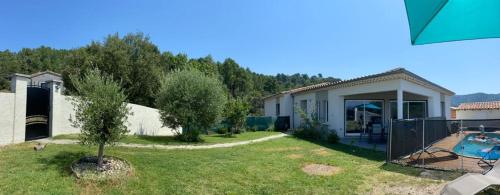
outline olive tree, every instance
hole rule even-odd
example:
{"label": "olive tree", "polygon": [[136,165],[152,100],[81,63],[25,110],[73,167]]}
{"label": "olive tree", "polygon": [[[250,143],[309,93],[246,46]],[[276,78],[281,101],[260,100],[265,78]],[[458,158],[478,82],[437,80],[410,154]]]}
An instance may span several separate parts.
{"label": "olive tree", "polygon": [[226,95],[222,83],[217,79],[206,75],[196,70],[178,70],[171,73],[167,74],[163,80],[162,85],[157,98],[157,106],[160,112],[162,122],[164,126],[176,129],[182,126],[182,132],[178,137],[185,141],[200,141],[199,134],[201,130],[206,130],[219,120],[223,112],[224,106],[226,102]]}
{"label": "olive tree", "polygon": [[72,121],[74,126],[81,128],[81,133],[79,137],[80,143],[87,145],[98,145],[98,167],[101,168],[103,164],[104,145],[112,145],[128,132],[128,130],[125,124],[130,113],[130,109],[125,104],[126,97],[119,83],[114,81],[112,77],[102,73],[98,70],[90,70],[80,79],[72,78],[77,93],[73,98],[75,117]]}

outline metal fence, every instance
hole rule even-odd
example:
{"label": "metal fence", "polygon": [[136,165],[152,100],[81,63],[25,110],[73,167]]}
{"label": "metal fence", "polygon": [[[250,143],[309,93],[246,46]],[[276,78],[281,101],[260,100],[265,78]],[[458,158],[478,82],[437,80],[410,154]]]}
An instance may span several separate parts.
{"label": "metal fence", "polygon": [[[485,153],[488,149],[496,145],[500,145],[500,135],[496,135],[498,130],[500,134],[500,119],[490,120],[455,120],[433,119],[413,119],[409,120],[395,120],[391,121],[388,138],[387,151],[387,161],[408,165],[421,166],[445,170],[456,169],[463,170],[472,172],[481,171],[482,167],[481,155]],[[482,164],[486,166],[490,166],[486,163]]]}

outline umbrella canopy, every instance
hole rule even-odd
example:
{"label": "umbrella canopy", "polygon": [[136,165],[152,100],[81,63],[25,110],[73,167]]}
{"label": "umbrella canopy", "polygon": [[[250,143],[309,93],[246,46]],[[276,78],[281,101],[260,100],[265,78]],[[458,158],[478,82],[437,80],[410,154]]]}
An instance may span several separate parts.
{"label": "umbrella canopy", "polygon": [[381,108],[378,106],[370,103],[368,104],[362,104],[354,107],[368,109],[380,110]]}
{"label": "umbrella canopy", "polygon": [[416,45],[452,41],[489,38],[500,38],[500,0],[405,0],[405,4],[410,28],[412,45]]}

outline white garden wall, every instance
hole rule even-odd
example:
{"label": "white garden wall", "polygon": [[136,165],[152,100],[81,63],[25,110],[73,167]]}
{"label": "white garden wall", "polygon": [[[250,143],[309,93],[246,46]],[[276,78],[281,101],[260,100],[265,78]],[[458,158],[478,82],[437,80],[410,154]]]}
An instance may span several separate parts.
{"label": "white garden wall", "polygon": [[[0,145],[25,142],[26,124],[27,86],[30,81],[30,76],[21,74],[13,74],[11,85],[12,93],[0,93]],[[64,134],[69,134],[80,133],[80,129],[74,127],[71,121],[75,119],[75,112],[71,97],[62,95],[62,82],[57,80],[45,81],[45,85],[50,89],[50,100],[49,135],[54,136]],[[141,135],[146,135],[157,136],[155,135],[170,136],[182,132],[181,128],[175,130],[167,127],[163,127],[160,117],[159,111],[157,109],[129,103],[127,105],[133,114],[129,115],[126,124],[130,134]]]}
{"label": "white garden wall", "polygon": [[0,93],[0,145],[3,145],[9,143],[13,141],[14,117],[14,102],[15,94],[13,93]]}
{"label": "white garden wall", "polygon": [[[166,127],[162,127],[159,111],[156,109],[144,106],[128,103],[127,105],[131,110],[132,115],[128,116],[127,124],[126,124],[130,134],[133,135],[169,136],[174,135],[177,131],[170,128]],[[73,99],[69,96],[55,95],[54,105],[52,109],[53,113],[53,117],[52,136],[64,134],[72,134],[81,132],[78,128],[73,127],[71,120],[74,120],[74,105],[71,103]],[[181,133],[181,129],[177,130]]]}

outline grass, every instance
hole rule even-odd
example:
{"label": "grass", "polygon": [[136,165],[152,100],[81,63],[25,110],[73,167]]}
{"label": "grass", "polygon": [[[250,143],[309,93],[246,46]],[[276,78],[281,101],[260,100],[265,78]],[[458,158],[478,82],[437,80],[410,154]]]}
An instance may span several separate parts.
{"label": "grass", "polygon": [[[120,142],[124,143],[143,144],[149,144],[172,145],[199,144],[209,144],[226,143],[242,141],[251,140],[269,136],[279,134],[279,132],[267,131],[258,131],[254,132],[247,132],[239,134],[235,134],[231,138],[224,135],[218,134],[205,135],[201,135],[202,142],[193,143],[178,141],[174,137],[170,136],[149,136],[129,135],[123,138]],[[53,139],[71,139],[73,140],[78,139],[78,134],[69,134],[65,135],[59,135],[54,137]]]}
{"label": "grass", "polygon": [[[68,167],[74,161],[85,155],[94,155],[97,148],[78,145],[48,145],[43,152],[36,152],[32,150],[33,143],[27,143],[0,148],[0,194],[38,194],[42,192],[48,194],[102,194],[106,193],[119,194],[272,194],[366,194],[373,190],[374,186],[381,186],[389,182],[391,186],[405,185],[422,186],[439,183],[439,181],[415,177],[421,170],[393,165],[383,165],[384,154],[370,150],[355,148],[345,145],[324,145],[301,140],[291,137],[284,137],[276,140],[236,147],[198,150],[168,150],[110,147],[106,148],[106,154],[126,159],[132,164],[134,171],[130,177],[115,181],[92,183],[76,180],[71,174]],[[335,176],[311,176],[303,172],[300,168],[309,163],[318,163],[332,165],[342,170]],[[301,158],[291,158],[292,155],[297,156]]]}

